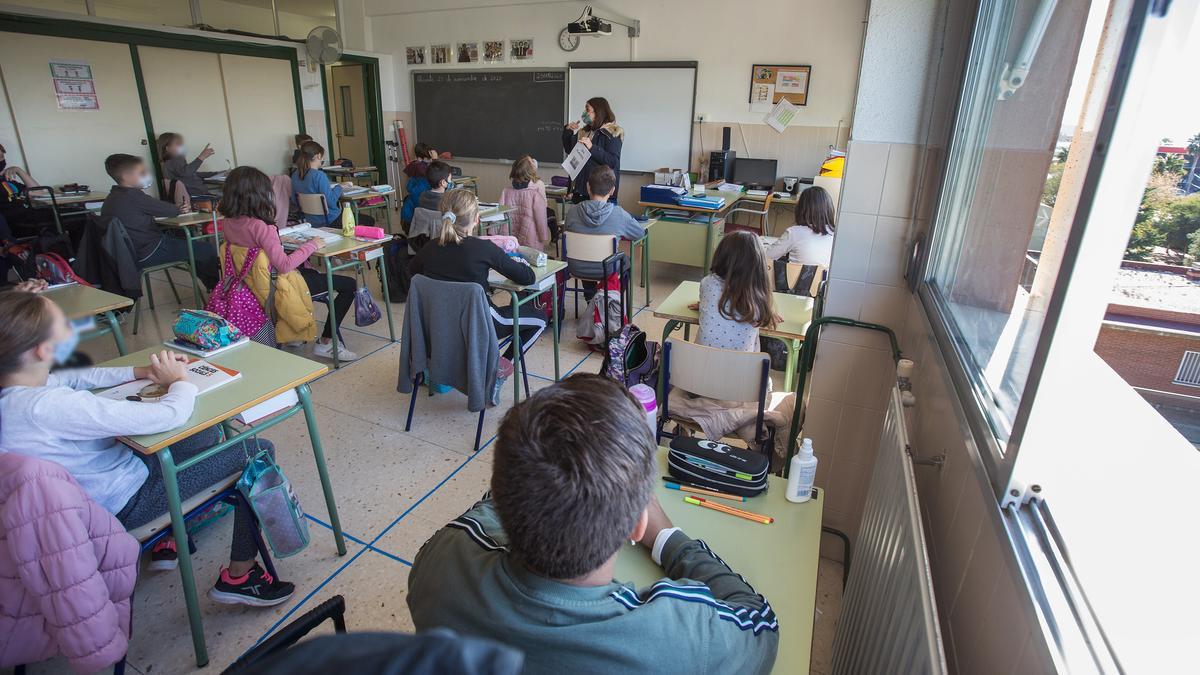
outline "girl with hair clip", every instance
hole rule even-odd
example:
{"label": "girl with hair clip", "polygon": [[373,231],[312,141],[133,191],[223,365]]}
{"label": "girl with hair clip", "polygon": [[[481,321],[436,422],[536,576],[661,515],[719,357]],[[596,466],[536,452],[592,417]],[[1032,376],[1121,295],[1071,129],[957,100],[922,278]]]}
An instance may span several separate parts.
{"label": "girl with hair clip", "polygon": [[[470,190],[455,189],[446,193],[440,204],[442,214],[440,232],[417,253],[410,263],[410,270],[414,275],[421,274],[436,280],[478,283],[488,296],[497,335],[500,339],[512,334],[512,306],[498,307],[491,303],[488,276],[489,270],[495,270],[517,284],[524,285],[532,284],[537,276],[525,260],[509,257],[500,247],[473,235],[480,222],[478,200]],[[521,306],[520,321],[522,346],[531,346],[547,326],[544,314],[530,303]],[[511,342],[503,356],[513,359]]]}
{"label": "girl with hair clip", "polygon": [[[198,388],[185,379],[186,356],[164,350],[151,356],[149,365],[136,367],[67,369],[50,373],[51,367],[66,360],[80,337],[55,303],[38,294],[15,291],[0,294],[0,357],[0,450],[56,462],[66,468],[94,501],[114,515],[128,529],[135,529],[167,513],[168,506],[160,464],[153,456],[138,454],[116,439],[121,436],[166,432],[185,424],[193,411]],[[295,585],[274,578],[256,562],[255,520],[244,503],[235,508],[230,562],[208,594],[214,602],[264,607],[287,602]],[[221,479],[242,470],[248,457],[273,446],[261,438],[211,456],[178,476],[181,499],[185,501]],[[149,379],[167,392],[155,402],[116,400],[94,395],[89,389],[114,386],[137,379]],[[217,426],[171,446],[176,461],[181,463],[220,441]],[[150,570],[174,569],[179,561],[173,538],[166,538],[151,551]]]}
{"label": "girl with hair clip", "polygon": [[[699,312],[698,344],[723,349],[750,352],[759,351],[759,329],[776,327],[782,319],[774,310],[771,288],[767,273],[766,258],[757,236],[744,230],[725,234],[715,251],[710,272],[700,282],[700,301],[689,306]],[[710,439],[735,434],[753,447],[757,403],[733,402],[673,394],[669,408],[699,422]],[[765,421],[778,430],[772,462],[773,470],[782,464],[786,451],[786,438],[794,406],[794,393],[768,393]]]}
{"label": "girl with hair clip", "polygon": [[[302,194],[324,194],[328,216],[325,222],[321,222],[321,214],[305,214],[306,220],[317,227],[338,226],[342,210],[341,200],[344,188],[353,187],[351,182],[333,183],[322,169],[325,162],[325,148],[314,141],[305,141],[299,148],[294,171],[291,176],[293,193]],[[359,214],[357,224],[372,227],[375,223],[373,218],[364,214]]]}
{"label": "girl with hair clip", "polygon": [[545,185],[537,175],[537,162],[529,155],[524,155],[513,162],[509,177],[512,184],[502,191],[500,203],[517,209],[512,215],[512,232],[521,245],[543,250],[551,237],[548,227],[547,208]]}
{"label": "girl with hair clip", "polygon": [[826,190],[818,186],[812,186],[800,194],[795,211],[795,225],[789,227],[782,236],[767,249],[766,255],[769,260],[778,260],[786,255],[789,262],[827,267],[830,265],[835,229],[835,211],[831,197]]}

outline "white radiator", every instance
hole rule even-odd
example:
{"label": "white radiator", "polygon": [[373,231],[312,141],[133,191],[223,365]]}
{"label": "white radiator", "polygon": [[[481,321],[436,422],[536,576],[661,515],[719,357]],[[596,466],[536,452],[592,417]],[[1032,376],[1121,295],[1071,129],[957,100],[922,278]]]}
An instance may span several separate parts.
{"label": "white radiator", "polygon": [[908,453],[908,438],[899,391],[893,386],[842,607],[834,642],[833,673],[839,675],[893,673],[941,675],[947,672],[913,470]]}

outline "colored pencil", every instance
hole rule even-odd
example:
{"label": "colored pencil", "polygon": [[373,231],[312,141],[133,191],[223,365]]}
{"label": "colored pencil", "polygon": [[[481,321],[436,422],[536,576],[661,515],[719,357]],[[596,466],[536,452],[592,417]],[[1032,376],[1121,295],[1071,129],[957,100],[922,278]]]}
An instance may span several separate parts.
{"label": "colored pencil", "polygon": [[746,501],[744,497],[719,492],[693,486],[687,484],[668,481],[665,486],[670,489],[709,496],[733,501],[744,502]]}
{"label": "colored pencil", "polygon": [[738,509],[713,502],[697,497],[685,497],[684,501],[690,504],[706,508],[763,524],[770,524],[774,522],[774,518]]}

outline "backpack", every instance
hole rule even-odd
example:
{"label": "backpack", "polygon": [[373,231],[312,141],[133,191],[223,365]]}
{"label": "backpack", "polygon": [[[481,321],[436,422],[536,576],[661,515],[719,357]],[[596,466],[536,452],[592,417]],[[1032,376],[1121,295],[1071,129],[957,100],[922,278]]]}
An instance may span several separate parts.
{"label": "backpack", "polygon": [[409,290],[411,277],[409,269],[410,257],[408,239],[397,239],[386,244],[384,248],[386,259],[387,276],[386,281],[390,303],[406,303]]}
{"label": "backpack", "polygon": [[587,318],[579,323],[577,337],[591,345],[602,346],[619,331],[626,323],[622,285],[617,274],[610,274],[606,282],[597,288],[595,293],[587,305]]}
{"label": "backpack", "polygon": [[67,261],[60,255],[54,252],[36,253],[35,260],[37,277],[46,281],[51,285],[68,283],[72,282],[91,287],[93,285],[75,273]]}
{"label": "backpack", "polygon": [[658,344],[647,340],[647,334],[635,325],[629,324],[623,327],[618,335],[610,339],[600,373],[628,387],[641,383],[655,388],[657,384],[659,363]]}
{"label": "backpack", "polygon": [[251,248],[246,254],[240,273],[235,276],[231,246],[227,241],[225,250],[224,275],[220,283],[212,291],[204,309],[227,320],[246,335],[254,336],[270,321],[251,289],[244,282],[260,251],[258,247]]}

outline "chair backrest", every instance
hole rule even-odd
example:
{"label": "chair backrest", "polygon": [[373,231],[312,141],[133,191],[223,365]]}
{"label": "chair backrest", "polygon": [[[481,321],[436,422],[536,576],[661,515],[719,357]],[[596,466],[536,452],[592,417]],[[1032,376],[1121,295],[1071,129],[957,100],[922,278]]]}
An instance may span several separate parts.
{"label": "chair backrest", "polygon": [[574,260],[590,262],[602,262],[616,252],[617,240],[616,235],[597,235],[572,232],[564,232],[562,236],[563,242],[563,256]]}
{"label": "chair backrest", "polygon": [[412,220],[409,226],[408,234],[409,238],[424,235],[432,239],[437,238],[441,231],[442,216],[438,211],[418,207],[413,210]]}
{"label": "chair backrest", "polygon": [[324,216],[327,221],[328,213],[328,207],[324,194],[318,193],[309,194],[307,193],[297,193],[296,196],[301,213],[307,216]]}
{"label": "chair backrest", "polygon": [[[786,292],[805,290],[803,294],[809,297],[818,297],[821,289],[821,284],[824,280],[827,270],[826,266],[801,263],[786,262],[786,287],[781,289],[777,287],[777,278],[775,272],[775,267],[779,261],[768,260],[768,277],[772,291]],[[795,289],[796,285],[806,267],[815,268],[809,288],[805,289]]]}
{"label": "chair backrest", "polygon": [[691,342],[671,339],[667,376],[669,384],[694,394],[720,400],[747,402],[760,400],[763,390],[763,363],[769,364],[769,355],[761,352],[746,352],[710,347]]}
{"label": "chair backrest", "polygon": [[181,181],[169,179],[163,179],[162,184],[162,194],[168,196],[164,200],[174,203],[183,213],[187,213],[191,211],[191,199],[186,188]]}

